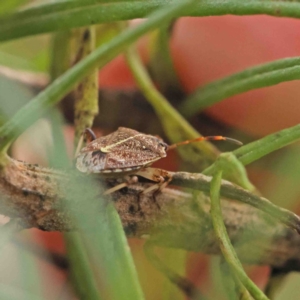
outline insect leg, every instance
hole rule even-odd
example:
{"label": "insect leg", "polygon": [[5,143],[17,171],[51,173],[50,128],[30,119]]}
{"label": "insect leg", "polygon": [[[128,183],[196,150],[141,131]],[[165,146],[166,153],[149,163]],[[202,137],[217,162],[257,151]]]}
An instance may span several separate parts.
{"label": "insect leg", "polygon": [[155,190],[155,192],[159,192],[160,191],[168,185],[172,179],[172,177],[167,171],[160,169],[147,167],[136,172],[135,174],[150,180],[156,182],[156,184],[154,184],[143,191],[142,194],[145,194]]}
{"label": "insect leg", "polygon": [[106,190],[103,194],[103,195],[107,195],[119,190],[137,182],[138,182],[138,178],[135,176],[126,176],[125,178],[124,176],[125,182],[118,184],[115,186],[111,188]]}

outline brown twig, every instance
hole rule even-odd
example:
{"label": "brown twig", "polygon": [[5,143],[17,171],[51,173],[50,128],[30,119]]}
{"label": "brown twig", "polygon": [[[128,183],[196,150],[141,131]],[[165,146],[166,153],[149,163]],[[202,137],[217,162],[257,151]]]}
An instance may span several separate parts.
{"label": "brown twig", "polygon": [[[128,237],[142,238],[148,236],[152,242],[159,246],[170,247],[211,254],[219,254],[219,248],[213,230],[209,213],[210,206],[208,197],[201,193],[196,195],[170,189],[165,189],[153,199],[152,194],[138,195],[150,183],[139,183],[113,194],[112,197]],[[24,163],[8,158],[8,162],[0,174],[0,190],[1,194],[0,203],[1,213],[13,218],[17,217],[22,219],[27,227],[34,227],[49,231],[64,231],[76,229],[70,219],[69,212],[66,208],[65,199],[73,193],[81,192],[84,198],[89,191],[85,190],[85,185],[80,183],[85,177],[79,174],[74,186],[71,182],[70,172],[61,172]],[[234,245],[237,253],[242,262],[269,265],[278,269],[293,270],[300,270],[300,237],[296,231],[288,227],[254,207],[233,201],[222,199],[222,207],[224,219],[230,238]],[[200,175],[185,173],[173,173],[174,178],[172,184],[180,185],[205,190],[205,184],[209,184],[209,177],[204,176],[201,184]],[[243,196],[239,188],[233,186],[227,187],[225,182],[225,187],[222,191],[222,195],[236,199]],[[84,210],[83,205],[74,201],[73,205],[74,209]],[[100,196],[95,194],[93,198],[95,202]]]}
{"label": "brown twig", "polygon": [[[248,204],[261,210],[279,220],[288,226],[296,230],[300,234],[300,217],[297,215],[285,209],[279,207],[273,204],[267,199],[251,193],[251,192],[241,188],[235,185],[228,181],[222,179],[221,195],[230,199],[236,199],[244,203]],[[202,191],[209,192],[211,177],[200,174],[193,174],[184,172],[170,173],[173,177],[172,183],[179,186],[188,187]]]}

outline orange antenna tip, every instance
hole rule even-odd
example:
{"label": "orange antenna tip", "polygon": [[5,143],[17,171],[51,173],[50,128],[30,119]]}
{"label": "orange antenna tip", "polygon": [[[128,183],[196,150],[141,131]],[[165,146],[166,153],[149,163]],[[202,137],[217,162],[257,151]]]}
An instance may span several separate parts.
{"label": "orange antenna tip", "polygon": [[179,146],[188,144],[196,142],[205,141],[215,141],[222,140],[231,142],[236,144],[240,146],[244,144],[243,143],[235,139],[227,137],[221,136],[208,136],[204,137],[200,137],[195,139],[188,140],[173,144],[168,147],[167,151],[171,150]]}
{"label": "orange antenna tip", "polygon": [[231,138],[226,137],[224,140],[231,142],[240,146],[244,145],[243,144],[241,141]]}

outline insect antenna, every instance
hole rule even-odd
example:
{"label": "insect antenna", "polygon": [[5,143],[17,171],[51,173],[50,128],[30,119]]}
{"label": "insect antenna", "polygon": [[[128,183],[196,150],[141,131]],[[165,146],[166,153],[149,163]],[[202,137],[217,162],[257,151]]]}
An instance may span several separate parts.
{"label": "insect antenna", "polygon": [[201,137],[194,139],[184,141],[173,144],[169,146],[168,145],[167,151],[177,148],[179,146],[188,144],[196,142],[207,141],[217,141],[222,140],[226,141],[231,142],[240,146],[244,144],[243,143],[235,139],[227,137],[221,136],[204,136],[206,137]]}
{"label": "insect antenna", "polygon": [[89,140],[92,141],[96,139],[97,138],[95,134],[91,128],[86,128],[83,133],[83,135],[86,135]]}
{"label": "insect antenna", "polygon": [[85,137],[87,138],[88,142],[92,141],[96,139],[96,136],[92,129],[88,128],[86,128],[82,133],[78,142],[75,152],[74,157],[77,157],[78,153],[79,155],[80,149],[81,149],[84,142]]}

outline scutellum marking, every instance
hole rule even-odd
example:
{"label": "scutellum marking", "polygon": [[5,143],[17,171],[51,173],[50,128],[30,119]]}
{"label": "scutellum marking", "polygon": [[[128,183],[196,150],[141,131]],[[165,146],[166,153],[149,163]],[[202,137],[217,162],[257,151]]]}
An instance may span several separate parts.
{"label": "scutellum marking", "polygon": [[[166,186],[171,180],[171,176],[165,171],[159,169],[149,168],[152,163],[167,156],[167,152],[179,146],[207,140],[213,141],[220,140],[226,140],[241,145],[243,144],[239,141],[234,139],[221,136],[207,136],[185,141],[170,145],[166,144],[162,139],[151,135],[141,133],[135,130],[119,126],[118,130],[110,134],[96,139],[91,129],[86,129],[85,133],[90,135],[92,141],[82,148],[76,156],[76,166],[79,171],[89,174],[94,173],[98,173],[105,177],[123,177],[128,181],[111,188],[104,193],[108,194],[127,186],[132,183],[137,181],[137,176],[141,176],[157,183],[157,184],[146,189],[143,193],[149,192],[153,190],[160,190]],[[134,175],[132,178],[127,175]]]}

